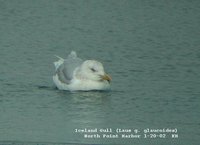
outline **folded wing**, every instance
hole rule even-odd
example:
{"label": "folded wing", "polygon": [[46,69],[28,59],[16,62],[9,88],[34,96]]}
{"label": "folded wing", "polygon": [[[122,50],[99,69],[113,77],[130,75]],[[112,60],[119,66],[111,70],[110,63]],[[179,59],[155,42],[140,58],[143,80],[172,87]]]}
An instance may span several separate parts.
{"label": "folded wing", "polygon": [[83,60],[77,57],[76,52],[72,51],[69,56],[65,59],[60,58],[57,62],[54,63],[56,68],[56,74],[58,75],[58,79],[62,82],[67,84],[71,83],[70,82],[73,78],[73,74],[74,70],[82,64]]}

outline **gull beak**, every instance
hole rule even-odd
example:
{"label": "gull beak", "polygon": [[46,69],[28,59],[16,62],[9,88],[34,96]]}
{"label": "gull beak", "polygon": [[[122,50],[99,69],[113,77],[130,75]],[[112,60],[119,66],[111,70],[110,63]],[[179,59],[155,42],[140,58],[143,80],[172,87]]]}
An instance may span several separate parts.
{"label": "gull beak", "polygon": [[110,83],[112,79],[111,78],[108,74],[104,74],[106,75],[101,76],[102,80],[106,80]]}

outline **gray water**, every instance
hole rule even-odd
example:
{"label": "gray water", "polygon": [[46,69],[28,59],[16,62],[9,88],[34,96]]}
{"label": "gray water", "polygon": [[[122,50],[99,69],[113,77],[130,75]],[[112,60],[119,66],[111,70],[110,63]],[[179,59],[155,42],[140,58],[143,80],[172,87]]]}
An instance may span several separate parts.
{"label": "gray water", "polygon": [[[200,1],[190,0],[174,1],[157,0],[87,0],[0,0],[0,125],[0,144],[18,143],[25,144],[39,143],[48,144],[60,143],[91,144],[126,144],[183,145],[198,145],[200,141],[200,117],[200,46]],[[75,50],[80,58],[87,59],[95,59],[101,61],[104,65],[106,72],[112,76],[112,90],[108,92],[70,92],[57,90],[52,81],[54,70],[53,62],[57,60],[54,55],[66,57],[71,50]],[[74,129],[82,129],[84,128],[109,128],[114,129],[119,128],[138,129],[142,132],[146,128],[178,128],[178,138],[132,139],[85,139],[81,133],[75,133]]]}

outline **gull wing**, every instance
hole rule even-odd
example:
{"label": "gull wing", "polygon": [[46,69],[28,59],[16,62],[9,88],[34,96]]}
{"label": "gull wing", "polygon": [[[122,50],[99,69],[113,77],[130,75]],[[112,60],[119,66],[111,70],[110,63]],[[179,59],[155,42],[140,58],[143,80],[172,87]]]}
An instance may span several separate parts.
{"label": "gull wing", "polygon": [[59,66],[56,70],[56,74],[57,74],[60,81],[64,83],[69,84],[70,82],[73,78],[73,73],[76,68],[80,66],[83,62],[83,60],[77,57],[76,52],[73,51],[69,54],[71,55],[68,55],[67,59],[61,60],[59,61],[63,61],[63,63],[59,65]]}

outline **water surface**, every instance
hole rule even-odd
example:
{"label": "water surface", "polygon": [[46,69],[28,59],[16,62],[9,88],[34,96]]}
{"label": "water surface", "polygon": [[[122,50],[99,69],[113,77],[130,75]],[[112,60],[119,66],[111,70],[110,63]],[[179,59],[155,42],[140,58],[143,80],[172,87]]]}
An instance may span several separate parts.
{"label": "water surface", "polygon": [[[171,1],[145,0],[128,0],[124,1],[114,0],[106,1],[74,0],[21,0],[17,1],[7,0],[0,0],[0,72],[0,142],[3,144],[11,142],[34,144],[44,143],[48,144],[53,143],[108,144],[155,144],[161,145],[177,144],[186,145],[190,144],[195,145],[199,144],[199,133],[200,95],[200,52],[199,29],[200,19],[200,1],[175,0]],[[66,57],[71,50],[75,50],[80,58],[87,59],[97,59],[103,63],[107,72],[113,77],[112,90],[108,92],[70,92],[57,90],[52,81],[52,75],[54,71],[53,63],[56,59],[54,55]],[[114,129],[119,128],[141,129],[150,128],[177,128],[179,137],[175,139],[168,138],[164,139],[86,139],[80,134],[73,131],[81,128],[110,128]]]}

